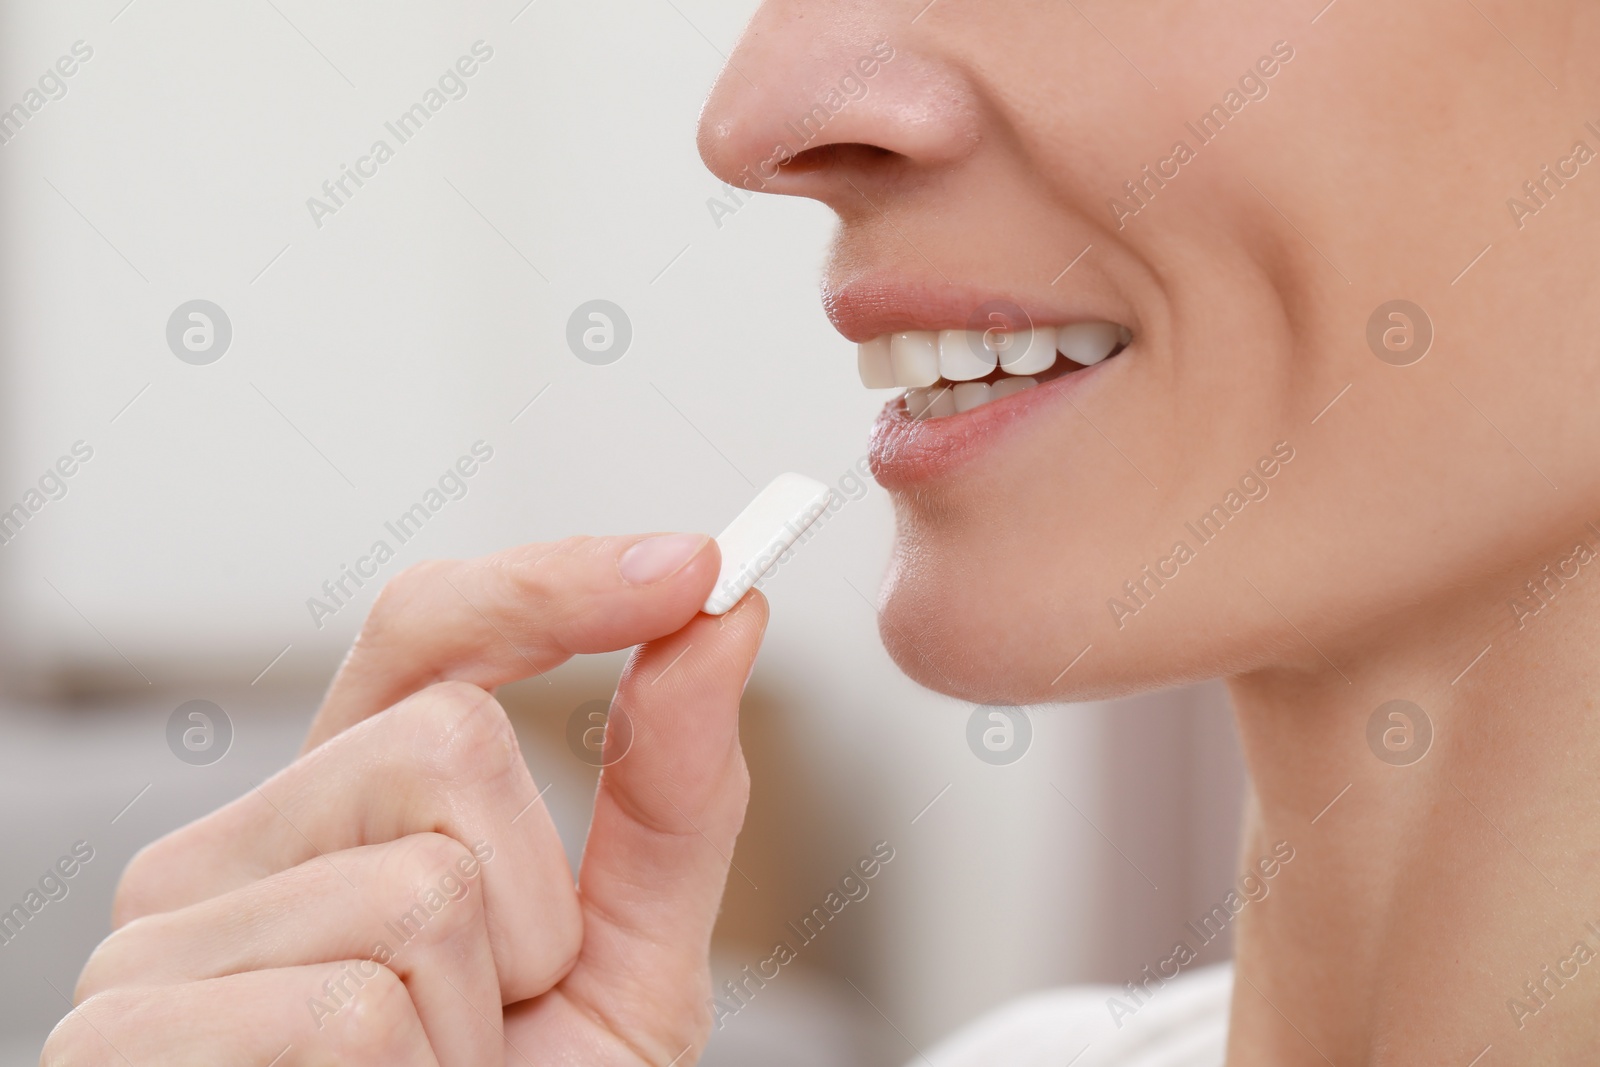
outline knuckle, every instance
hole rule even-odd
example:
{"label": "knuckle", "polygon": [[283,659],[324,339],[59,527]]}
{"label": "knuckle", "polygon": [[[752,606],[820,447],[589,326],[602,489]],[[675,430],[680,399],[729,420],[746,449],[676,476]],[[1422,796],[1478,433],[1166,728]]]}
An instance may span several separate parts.
{"label": "knuckle", "polygon": [[327,1043],[337,1063],[392,1063],[411,1062],[415,1058],[405,1054],[421,1039],[419,1022],[407,988],[398,976],[388,968],[373,964],[377,971],[370,978],[363,976],[361,985],[350,999],[329,1019]]}
{"label": "knuckle", "polygon": [[679,989],[679,998],[672,1014],[677,1030],[673,1040],[699,1045],[704,1042],[711,1033],[715,1019],[714,1009],[715,999],[713,980],[708,967],[704,967],[691,979],[682,983]]}
{"label": "knuckle", "polygon": [[572,535],[553,541],[520,546],[494,557],[512,566],[536,569],[539,564],[549,561],[569,561],[591,550],[600,539],[586,535]]}
{"label": "knuckle", "polygon": [[446,680],[431,685],[423,693],[440,719],[453,724],[457,719],[465,722],[474,720],[485,707],[498,704],[492,695],[482,687],[461,680]]}
{"label": "knuckle", "polygon": [[419,614],[416,607],[427,602],[430,592],[447,580],[448,573],[459,564],[448,560],[425,560],[407,567],[390,579],[379,591],[364,623],[358,644],[384,644],[404,631],[405,626]]}
{"label": "knuckle", "polygon": [[176,849],[176,835],[171,834],[146,845],[137,852],[124,869],[114,892],[112,908],[112,927],[119,928],[143,916],[162,910],[165,905],[164,896],[165,874],[172,869],[173,854]]}
{"label": "knuckle", "polygon": [[459,841],[443,833],[427,832],[410,835],[402,840],[398,856],[400,867],[398,874],[410,890],[418,890],[436,884],[442,874],[454,868],[458,861],[471,858],[471,852]]}
{"label": "knuckle", "polygon": [[573,536],[558,541],[509,552],[494,559],[515,598],[541,616],[559,612],[565,608],[570,586],[562,579],[575,567],[581,566],[593,555],[599,539],[587,536]]}
{"label": "knuckle", "polygon": [[80,1005],[102,993],[125,984],[129,975],[141,971],[147,972],[150,960],[140,960],[137,945],[145,940],[145,934],[156,916],[145,916],[125,923],[104,939],[94,949],[79,976],[74,991],[73,1002]]}
{"label": "knuckle", "polygon": [[85,1067],[92,1062],[89,1049],[85,1047],[85,1036],[89,1028],[78,1022],[76,1014],[63,1018],[50,1033],[42,1049],[40,1067]]}
{"label": "knuckle", "polygon": [[134,856],[122,873],[113,895],[112,908],[112,926],[118,927],[150,910],[151,903],[144,871],[149,864],[148,857],[154,845],[147,845]]}
{"label": "knuckle", "polygon": [[[522,953],[516,961],[517,975],[516,994],[522,997],[538,996],[554,988],[571,974],[578,964],[585,944],[586,916],[575,891],[553,900],[547,899],[537,934],[537,951]],[[614,923],[603,923],[600,928],[608,934],[619,926]]]}
{"label": "knuckle", "polygon": [[476,861],[471,851],[455,839],[441,833],[416,834],[406,839],[397,860],[396,880],[404,887],[404,901],[410,905],[400,920],[400,928],[433,944],[447,942],[480,925],[483,917],[481,894],[473,892],[473,878],[466,877],[465,870],[476,871]]}
{"label": "knuckle", "polygon": [[[108,1062],[117,1055],[108,1034],[116,1030],[116,1017],[122,1014],[116,997],[103,992],[85,1002],[58,1023],[48,1037],[41,1053],[40,1067],[90,1067]],[[91,1024],[87,1014],[94,1014],[96,1021]]]}
{"label": "knuckle", "polygon": [[105,1042],[85,1024],[80,1021],[75,1013],[62,1019],[51,1032],[46,1041],[41,1054],[40,1067],[86,1067],[98,1061],[105,1051]]}
{"label": "knuckle", "polygon": [[543,982],[552,987],[565,978],[577,965],[584,945],[584,929],[582,912],[574,900],[570,916],[564,921],[555,923],[552,931],[550,954],[554,963],[548,974],[543,977]]}
{"label": "knuckle", "polygon": [[404,608],[408,601],[413,601],[443,581],[444,573],[454,565],[454,561],[430,559],[406,566],[385,584],[375,601],[375,605],[386,602],[385,607],[396,609]]}
{"label": "knuckle", "polygon": [[520,751],[512,725],[504,709],[492,695],[480,687],[461,681],[435,683],[417,697],[423,724],[418,736],[417,756],[426,771],[435,778],[450,781],[465,780],[474,781],[503,775],[514,764],[521,766]]}

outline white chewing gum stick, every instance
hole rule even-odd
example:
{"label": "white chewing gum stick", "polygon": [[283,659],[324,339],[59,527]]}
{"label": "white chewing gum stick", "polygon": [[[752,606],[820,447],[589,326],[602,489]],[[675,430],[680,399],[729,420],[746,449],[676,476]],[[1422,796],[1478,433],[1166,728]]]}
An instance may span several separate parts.
{"label": "white chewing gum stick", "polygon": [[785,473],[773,480],[716,538],[721,554],[721,567],[715,588],[701,610],[710,615],[724,615],[767,573],[778,560],[827,509],[833,494],[827,485],[799,474]]}

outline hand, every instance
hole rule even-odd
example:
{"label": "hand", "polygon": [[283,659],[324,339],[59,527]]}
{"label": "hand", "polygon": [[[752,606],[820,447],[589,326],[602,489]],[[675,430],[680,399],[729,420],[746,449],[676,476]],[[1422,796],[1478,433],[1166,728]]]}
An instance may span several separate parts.
{"label": "hand", "polygon": [[[112,935],[96,949],[78,982],[75,1010],[57,1026],[44,1050],[43,1065],[426,1065],[575,1064],[689,1067],[710,1031],[709,941],[749,790],[737,733],[738,702],[767,622],[766,604],[757,592],[720,619],[698,613],[720,565],[715,542],[677,534],[677,539],[583,538],[521,548],[474,561],[426,563],[403,572],[382,592],[316,718],[301,757],[261,787],[145,848],[130,864],[116,893]],[[572,656],[635,646],[614,698],[633,724],[632,748],[602,773],[577,886],[502,708],[489,693],[499,685],[548,671]]]}

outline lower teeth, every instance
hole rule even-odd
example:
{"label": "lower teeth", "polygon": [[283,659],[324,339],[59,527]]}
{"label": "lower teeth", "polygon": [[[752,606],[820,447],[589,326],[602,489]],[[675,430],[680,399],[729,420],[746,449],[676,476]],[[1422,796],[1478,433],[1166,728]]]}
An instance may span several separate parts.
{"label": "lower teeth", "polygon": [[[1056,362],[1050,369],[1035,376],[1013,376],[999,369],[982,379],[974,381],[952,382],[941,379],[930,386],[907,389],[904,395],[905,409],[910,417],[917,420],[943,417],[971,410],[982,405],[1038,386],[1042,383],[1085,368],[1058,354]],[[1110,355],[1114,356],[1121,350],[1121,346]]]}

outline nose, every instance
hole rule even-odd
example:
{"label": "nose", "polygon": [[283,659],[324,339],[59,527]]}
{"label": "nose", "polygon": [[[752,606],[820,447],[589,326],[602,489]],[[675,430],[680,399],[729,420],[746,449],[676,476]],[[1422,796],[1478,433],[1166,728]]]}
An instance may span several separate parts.
{"label": "nose", "polygon": [[861,200],[912,173],[955,166],[975,152],[980,140],[978,96],[960,70],[930,47],[909,15],[887,3],[818,3],[814,0],[769,0],[758,12],[726,64],[702,112],[697,140],[704,163],[724,182],[743,189],[814,198],[845,214],[865,206]]}

